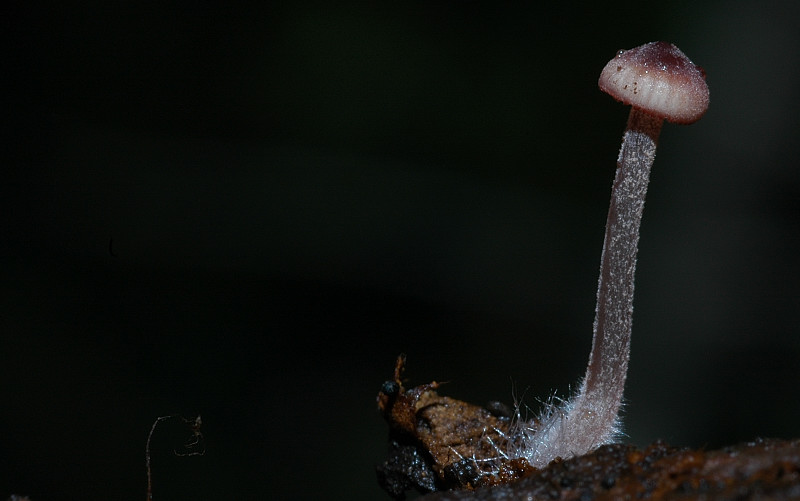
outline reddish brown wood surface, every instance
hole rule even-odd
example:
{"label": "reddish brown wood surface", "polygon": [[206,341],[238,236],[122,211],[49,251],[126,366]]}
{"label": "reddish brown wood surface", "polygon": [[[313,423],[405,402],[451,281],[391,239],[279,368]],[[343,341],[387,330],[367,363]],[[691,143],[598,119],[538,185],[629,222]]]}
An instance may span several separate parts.
{"label": "reddish brown wood surface", "polygon": [[541,469],[534,469],[523,460],[505,457],[503,453],[504,440],[511,439],[513,425],[510,413],[482,407],[437,394],[437,382],[404,389],[401,378],[405,358],[399,357],[393,380],[386,382],[378,396],[378,406],[390,426],[390,451],[386,461],[378,467],[379,483],[392,496],[401,500],[410,489],[429,494],[423,497],[432,501],[463,500],[606,500],[629,499],[682,500],[800,499],[800,440],[759,440],[714,451],[673,447],[658,441],[643,449],[623,444],[605,445],[588,454],[564,460],[558,459]]}

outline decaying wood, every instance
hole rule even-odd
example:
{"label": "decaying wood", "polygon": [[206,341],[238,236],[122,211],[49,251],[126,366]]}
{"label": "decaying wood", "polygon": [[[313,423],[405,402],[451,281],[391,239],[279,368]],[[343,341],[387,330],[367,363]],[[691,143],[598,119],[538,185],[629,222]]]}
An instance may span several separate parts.
{"label": "decaying wood", "polygon": [[672,448],[659,442],[642,449],[620,444],[604,446],[592,453],[561,462],[556,460],[547,467],[509,484],[470,491],[450,491],[432,494],[423,498],[427,501],[481,500],[485,501],[522,500],[592,500],[605,501],[627,499],[672,500],[750,500],[754,499],[787,500],[800,500],[800,440],[758,440],[753,442],[713,451]]}
{"label": "decaying wood", "polygon": [[506,457],[503,451],[512,433],[512,413],[493,406],[485,408],[440,395],[435,391],[440,385],[434,382],[405,390],[401,379],[405,358],[401,356],[397,361],[393,380],[385,382],[378,396],[378,407],[389,424],[389,454],[386,461],[377,468],[379,483],[393,498],[404,499],[406,491],[413,489],[428,494],[424,499],[432,501],[470,500],[605,500],[628,499],[679,500],[800,499],[800,440],[760,440],[714,451],[671,447],[660,441],[643,449],[621,444],[604,445],[591,453],[565,460],[557,459],[542,469],[535,469],[524,460]]}

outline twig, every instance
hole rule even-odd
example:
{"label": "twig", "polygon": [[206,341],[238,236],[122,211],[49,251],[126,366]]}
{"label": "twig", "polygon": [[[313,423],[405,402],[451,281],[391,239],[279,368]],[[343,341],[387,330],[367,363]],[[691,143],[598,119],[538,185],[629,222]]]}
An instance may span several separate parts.
{"label": "twig", "polygon": [[147,478],[147,501],[153,501],[152,490],[152,479],[151,460],[150,445],[153,434],[157,425],[162,421],[173,418],[179,418],[191,428],[192,432],[192,437],[183,446],[191,452],[179,453],[175,450],[172,452],[177,456],[191,456],[202,455],[206,452],[203,446],[200,451],[192,451],[190,450],[201,445],[204,438],[200,430],[202,424],[201,415],[193,419],[188,419],[181,416],[170,415],[159,417],[155,420],[148,435],[145,454]]}

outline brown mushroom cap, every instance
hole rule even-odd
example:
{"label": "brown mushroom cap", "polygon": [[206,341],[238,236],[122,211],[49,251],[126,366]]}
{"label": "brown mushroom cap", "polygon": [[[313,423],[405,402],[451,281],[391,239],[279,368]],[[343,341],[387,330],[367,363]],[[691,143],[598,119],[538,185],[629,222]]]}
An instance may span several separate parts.
{"label": "brown mushroom cap", "polygon": [[661,117],[673,123],[690,124],[700,119],[706,111],[709,103],[709,93],[703,69],[696,65],[674,45],[666,42],[652,42],[632,49],[620,51],[602,70],[598,83],[600,89],[618,100],[630,105],[656,117]]}

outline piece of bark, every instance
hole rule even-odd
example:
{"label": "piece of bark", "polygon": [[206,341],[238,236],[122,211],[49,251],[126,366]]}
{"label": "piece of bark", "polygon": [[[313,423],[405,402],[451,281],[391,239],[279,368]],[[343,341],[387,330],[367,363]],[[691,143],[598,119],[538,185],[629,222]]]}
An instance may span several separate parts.
{"label": "piece of bark", "polygon": [[390,448],[387,460],[377,468],[379,483],[393,498],[402,499],[406,490],[415,489],[422,493],[457,488],[470,488],[507,482],[533,470],[524,459],[511,459],[504,457],[503,453],[510,431],[512,412],[497,403],[483,407],[440,395],[435,390],[440,384],[433,382],[406,390],[401,379],[405,358],[401,355],[397,361],[393,380],[385,382],[378,396],[378,406],[390,426]]}

